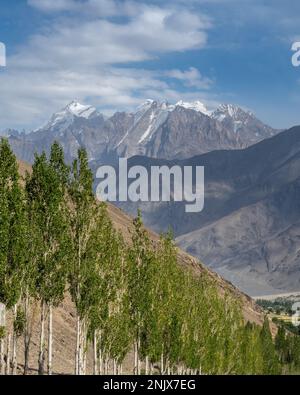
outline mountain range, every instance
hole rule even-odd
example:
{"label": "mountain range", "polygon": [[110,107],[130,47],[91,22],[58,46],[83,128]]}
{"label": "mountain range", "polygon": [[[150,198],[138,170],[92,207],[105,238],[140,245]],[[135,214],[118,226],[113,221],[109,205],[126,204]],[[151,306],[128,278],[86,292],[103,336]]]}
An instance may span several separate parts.
{"label": "mountain range", "polygon": [[120,156],[129,157],[136,155],[141,155],[164,159],[183,159],[215,150],[224,149],[236,149],[246,147],[254,143],[275,135],[278,131],[262,123],[252,113],[232,105],[221,105],[215,111],[210,111],[199,101],[189,103],[181,101],[174,105],[152,100],[148,100],[131,113],[117,112],[107,119],[93,107],[84,105],[73,101],[60,111],[52,115],[49,121],[44,125],[36,130],[26,134],[13,130],[7,130],[2,133],[9,137],[10,142],[15,152],[19,158],[31,163],[35,152],[49,151],[52,142],[56,140],[61,143],[64,148],[67,160],[71,161],[76,155],[78,147],[82,146],[86,148],[91,161],[104,162],[111,161]]}

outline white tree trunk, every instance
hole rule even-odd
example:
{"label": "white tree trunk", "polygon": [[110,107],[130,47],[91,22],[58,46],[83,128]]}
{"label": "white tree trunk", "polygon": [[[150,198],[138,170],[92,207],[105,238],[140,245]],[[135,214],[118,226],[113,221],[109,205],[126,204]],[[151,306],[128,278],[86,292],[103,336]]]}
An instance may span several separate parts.
{"label": "white tree trunk", "polygon": [[43,375],[44,373],[44,368],[45,348],[45,305],[44,301],[42,301],[41,306],[41,317],[40,340],[40,344],[38,366],[38,371],[39,375]]}
{"label": "white tree trunk", "polygon": [[78,360],[78,374],[81,375],[82,375],[82,361],[83,357],[82,342],[82,329],[83,331],[81,320],[80,322],[80,326],[79,339],[79,343]]}
{"label": "white tree trunk", "polygon": [[103,375],[103,360],[102,351],[100,348],[99,357],[99,371],[100,375]]}
{"label": "white tree trunk", "polygon": [[167,375],[170,375],[171,373],[170,364],[168,359],[166,363],[167,367]]}
{"label": "white tree trunk", "polygon": [[148,375],[149,373],[149,360],[148,356],[146,356],[145,361],[145,375]]}
{"label": "white tree trunk", "polygon": [[138,367],[138,350],[137,341],[135,341],[134,346],[134,365],[133,374],[136,375],[139,373],[137,371]]}
{"label": "white tree trunk", "polygon": [[4,339],[1,338],[0,341],[0,374],[3,375],[4,375],[5,370],[4,361]]}
{"label": "white tree trunk", "polygon": [[80,356],[81,354],[80,363],[80,373],[81,375],[85,375],[86,373],[87,354],[86,345],[86,327],[85,322],[82,322],[81,325],[81,351]]}
{"label": "white tree trunk", "polygon": [[150,364],[150,375],[153,375],[153,365],[151,361]]}
{"label": "white tree trunk", "polygon": [[93,374],[96,375],[97,375],[97,333],[98,332],[94,331],[93,348]]}
{"label": "white tree trunk", "polygon": [[141,365],[140,354],[139,356],[140,352],[140,339],[138,339],[137,348],[137,374],[140,375],[141,375]]}
{"label": "white tree trunk", "polygon": [[164,375],[164,356],[162,352],[161,357],[161,375]]}
{"label": "white tree trunk", "polygon": [[[17,343],[18,339],[15,330],[13,332],[13,342],[12,361],[12,375],[16,375],[17,371]],[[14,323],[15,323],[17,316],[17,305],[15,305],[14,308],[14,313],[13,315],[14,319]]]}
{"label": "white tree trunk", "polygon": [[103,375],[103,361],[102,344],[102,333],[100,329],[99,336],[99,346],[100,344],[99,351],[99,374],[102,375]]}
{"label": "white tree trunk", "polygon": [[48,375],[52,375],[52,366],[53,348],[53,310],[51,305],[49,305],[49,309],[48,326]]}
{"label": "white tree trunk", "polygon": [[10,365],[11,349],[11,334],[8,334],[7,340],[7,344],[6,361],[6,367],[5,374],[8,375],[10,374]]}
{"label": "white tree trunk", "polygon": [[79,315],[77,315],[76,326],[76,342],[75,359],[75,375],[79,375],[79,358],[80,340],[80,319]]}
{"label": "white tree trunk", "polygon": [[30,339],[29,320],[29,298],[27,293],[26,296],[24,303],[25,321],[24,346],[24,375],[27,375],[29,366],[29,357]]}

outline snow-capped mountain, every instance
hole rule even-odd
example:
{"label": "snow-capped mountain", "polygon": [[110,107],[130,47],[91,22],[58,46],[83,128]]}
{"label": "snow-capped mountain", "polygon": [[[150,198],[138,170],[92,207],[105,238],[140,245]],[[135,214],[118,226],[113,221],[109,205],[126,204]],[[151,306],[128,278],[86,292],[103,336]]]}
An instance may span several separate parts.
{"label": "snow-capped mountain", "polygon": [[203,113],[204,114],[209,116],[211,115],[211,111],[209,111],[203,103],[199,101],[189,102],[185,102],[181,100],[182,101],[177,102],[176,106],[183,107],[183,108],[192,110]]}
{"label": "snow-capped mountain", "polygon": [[189,102],[178,101],[175,105],[150,99],[141,105],[133,113],[117,112],[109,118],[105,118],[94,107],[73,101],[64,108],[53,115],[45,125],[28,134],[14,132],[9,138],[16,153],[21,159],[32,162],[35,152],[48,151],[54,139],[59,141],[65,149],[66,157],[69,161],[74,158],[79,147],[83,146],[87,149],[90,160],[99,162],[121,156],[130,157],[136,155],[142,155],[166,159],[182,159],[219,149],[235,149],[247,146],[274,135],[278,132],[259,121],[253,114],[233,105],[222,105],[214,111],[209,111],[201,101]]}
{"label": "snow-capped mountain", "polygon": [[239,107],[231,104],[221,104],[216,110],[212,112],[211,116],[218,121],[224,125],[232,130],[240,136],[243,142],[245,147],[255,143],[259,141],[273,136],[279,132],[266,125],[256,118],[254,114],[250,111],[246,111]]}
{"label": "snow-capped mountain", "polygon": [[76,118],[92,119],[96,117],[101,116],[94,107],[90,106],[83,105],[75,101],[70,102],[65,108],[58,112],[53,114],[49,121],[43,126],[35,131],[36,132],[42,131],[46,129],[51,131],[58,132],[58,131],[62,132],[68,128],[74,122]]}

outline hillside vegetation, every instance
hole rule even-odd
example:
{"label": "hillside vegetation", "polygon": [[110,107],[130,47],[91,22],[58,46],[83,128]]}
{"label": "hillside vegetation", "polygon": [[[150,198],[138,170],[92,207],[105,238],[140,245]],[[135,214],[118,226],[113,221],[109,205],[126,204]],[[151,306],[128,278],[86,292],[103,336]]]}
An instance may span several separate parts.
{"label": "hillside vegetation", "polygon": [[[175,248],[171,233],[157,237],[146,231],[139,213],[129,228],[127,218],[117,210],[96,201],[92,189],[93,180],[85,150],[81,149],[71,168],[65,164],[63,150],[57,143],[53,144],[49,158],[45,154],[37,155],[32,169],[28,168],[21,181],[17,162],[6,140],[2,140],[0,148],[0,301],[5,307],[7,318],[0,330],[0,370],[2,374],[31,373],[47,374],[60,373],[88,374],[124,373],[143,374],[275,374],[281,372],[281,342],[274,344],[269,322],[251,300],[217,276]],[[299,348],[299,338],[295,336],[289,343],[294,356],[288,364],[299,364],[295,350]],[[280,330],[281,341],[288,336]]]}

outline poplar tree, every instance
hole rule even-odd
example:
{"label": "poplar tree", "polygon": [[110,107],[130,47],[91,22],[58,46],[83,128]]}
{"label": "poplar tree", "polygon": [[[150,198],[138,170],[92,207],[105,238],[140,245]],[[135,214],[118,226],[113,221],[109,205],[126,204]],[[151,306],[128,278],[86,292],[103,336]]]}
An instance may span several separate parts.
{"label": "poplar tree", "polygon": [[32,216],[40,245],[37,267],[36,289],[37,295],[41,302],[41,318],[39,364],[39,374],[44,374],[45,348],[45,328],[46,314],[48,311],[48,374],[52,375],[52,314],[53,306],[56,306],[63,300],[65,291],[67,271],[66,259],[67,253],[67,223],[66,208],[65,204],[67,175],[68,171],[64,163],[62,148],[55,142],[51,149],[50,159],[48,160],[44,152],[40,156],[36,155],[31,176],[27,181],[26,188],[32,212]]}
{"label": "poplar tree", "polygon": [[272,335],[270,330],[269,321],[266,316],[260,333],[260,337],[262,349],[263,365],[263,374],[267,375],[271,375],[278,374],[280,371],[279,361],[276,353],[274,343],[273,345]]}
{"label": "poplar tree", "polygon": [[[18,306],[24,289],[25,269],[24,265],[25,261],[24,259],[26,250],[24,196],[20,184],[17,161],[6,139],[2,139],[0,145],[0,300],[8,310],[12,309],[14,318],[13,329],[13,355],[12,362],[14,374],[16,372],[17,364],[16,356],[17,354],[17,335],[14,329]],[[11,334],[8,332],[7,363],[6,373],[10,373],[10,344]]]}
{"label": "poplar tree", "polygon": [[94,248],[94,232],[97,227],[97,217],[99,208],[96,203],[93,193],[93,178],[92,173],[88,165],[87,152],[83,149],[79,149],[78,154],[78,158],[73,162],[69,193],[71,201],[69,210],[70,220],[70,236],[72,253],[70,260],[70,268],[69,279],[71,296],[76,308],[77,315],[76,320],[76,340],[75,363],[75,374],[83,374],[85,370],[84,362],[86,349],[86,341],[88,333],[88,319],[89,311],[86,309],[87,305],[86,284],[95,279],[95,266],[93,250]]}
{"label": "poplar tree", "polygon": [[279,356],[279,359],[281,363],[285,363],[288,359],[289,355],[289,340],[286,335],[286,332],[283,326],[281,326],[283,325],[279,326],[278,331],[275,338],[275,348]]}
{"label": "poplar tree", "polygon": [[134,374],[140,374],[141,370],[141,341],[143,321],[147,307],[147,288],[149,279],[147,275],[151,258],[151,254],[149,254],[150,242],[142,222],[141,212],[139,211],[137,217],[133,220],[132,242],[132,246],[129,251],[129,282],[128,286],[130,309],[131,324],[133,329],[134,345]]}

